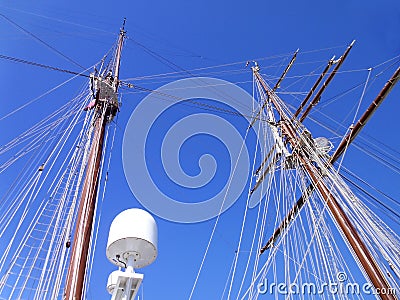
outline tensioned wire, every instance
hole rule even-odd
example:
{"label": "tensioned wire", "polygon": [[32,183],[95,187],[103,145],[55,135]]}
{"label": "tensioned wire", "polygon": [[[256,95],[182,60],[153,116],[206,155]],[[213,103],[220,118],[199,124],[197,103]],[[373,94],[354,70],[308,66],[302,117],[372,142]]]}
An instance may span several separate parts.
{"label": "tensioned wire", "polygon": [[[44,276],[46,275],[48,269],[47,265],[49,262],[51,251],[49,250],[53,249],[53,243],[55,243],[55,239],[56,237],[59,241],[59,237],[55,232],[57,232],[57,227],[59,227],[59,225],[62,215],[60,212],[59,214],[55,215],[52,216],[52,221],[51,219],[50,224],[54,224],[54,232],[52,235],[51,233],[50,244],[48,247],[49,251],[47,251],[46,258],[44,259],[44,263],[42,267],[42,270],[40,278],[39,277],[38,287],[36,291],[36,295],[40,295],[41,290],[42,292],[41,285],[42,285],[44,280]],[[64,206],[65,201],[65,197],[60,198],[62,199],[58,205],[59,209],[56,210],[61,210]],[[30,276],[29,277],[30,273],[28,275],[25,280],[25,285],[24,283],[19,296],[20,298],[22,295],[22,291],[24,290]],[[45,236],[48,236],[50,232],[52,226],[48,226],[48,230],[45,234]],[[40,253],[40,252],[37,252],[37,258],[36,256],[37,259]],[[45,239],[42,240],[43,246],[44,244]],[[33,271],[30,268],[29,273]],[[62,242],[58,244],[62,244]],[[49,269],[52,270],[52,268]],[[54,259],[53,262],[55,261]],[[51,280],[47,281],[48,282]]]}
{"label": "tensioned wire", "polygon": [[[1,117],[0,120],[1,121],[5,119],[19,111],[24,108],[40,99],[54,91],[63,86],[74,79],[75,79],[80,76],[79,74],[73,76],[61,83],[52,88],[40,95],[31,100],[26,103],[15,109],[9,113]],[[84,70],[87,71],[93,68],[96,64]]]}
{"label": "tensioned wire", "polygon": [[[85,103],[84,102],[79,105],[83,106]],[[72,126],[74,124],[75,123],[73,123],[68,126]],[[80,108],[79,111],[82,111]],[[60,148],[62,148],[61,146]],[[72,127],[70,127],[70,128],[71,128]],[[61,140],[62,140],[62,139],[61,138]],[[47,167],[48,167],[48,166],[47,165]]]}
{"label": "tensioned wire", "polygon": [[[54,260],[54,265],[56,261],[60,261],[58,268],[51,268],[51,270],[55,270],[57,277],[52,292],[51,299],[56,298],[60,290],[62,282],[64,271],[66,269],[66,265],[69,251],[58,251],[62,253],[58,260]],[[70,207],[65,221],[66,225],[63,235],[64,237],[63,241],[68,240],[71,234],[71,228],[75,218],[73,217],[77,200],[78,198],[79,189],[77,187],[75,191],[71,191],[72,203]],[[79,154],[76,160],[79,164],[79,160],[84,163],[81,165],[85,165],[87,156],[89,151],[89,147],[85,147],[83,150],[78,152]],[[83,179],[84,168],[81,167],[79,171],[79,175],[74,186],[79,187]],[[48,284],[45,288],[46,292],[49,288],[50,280],[47,280]],[[89,114],[85,117],[89,120]],[[89,127],[89,132],[91,132],[91,127]],[[49,273],[48,278],[52,277]],[[83,124],[89,124],[87,121]],[[82,140],[79,137],[78,140]],[[89,138],[87,142],[89,144]],[[79,166],[77,165],[75,169]],[[71,174],[76,172],[71,172]],[[40,294],[38,299],[40,299]],[[83,133],[83,131],[80,132]],[[74,152],[77,153],[77,151]]]}
{"label": "tensioned wire", "polygon": [[[150,89],[145,88],[137,86],[133,86],[136,88],[142,91],[149,92],[157,92]],[[209,106],[205,108],[208,109],[214,109],[219,110],[221,111],[222,109],[218,107]],[[195,102],[192,104],[194,104],[205,107],[203,106],[205,106],[203,103],[199,102]],[[18,109],[16,110],[18,110],[32,103],[30,102],[28,102],[28,103],[24,105]],[[0,119],[1,120],[7,117],[11,114],[15,112],[15,111],[11,113],[10,114],[5,116],[1,118]],[[37,100],[38,99],[33,99],[32,102]],[[383,64],[385,63],[380,63],[379,66]],[[238,104],[244,106],[240,103],[238,103]],[[229,111],[223,110],[226,112],[228,112]],[[42,94],[39,98],[43,96]],[[233,112],[229,112],[231,113],[233,114]],[[389,59],[388,61],[390,61]]]}
{"label": "tensioned wire", "polygon": [[223,300],[225,293],[228,287],[229,282],[230,282],[229,280],[231,276],[232,270],[236,260],[236,256],[239,254],[235,251],[232,261],[230,269],[224,286],[223,292],[222,292],[220,300]]}
{"label": "tensioned wire", "polygon": [[[164,61],[165,62],[169,62],[167,63],[172,64],[172,62],[165,58],[160,55],[154,51],[153,51],[144,45],[135,40],[131,39],[133,41],[138,45],[145,49],[145,50],[150,51],[150,53],[154,56],[156,56],[163,59]],[[312,53],[317,51],[328,50],[326,49],[338,48],[336,47],[330,47],[332,48],[327,48],[310,51],[306,51],[302,53]],[[184,73],[189,74],[190,74],[190,70],[186,70],[175,64],[173,64],[175,67],[181,69]],[[270,59],[276,57],[288,57],[289,54],[285,54],[287,55],[282,55],[272,56],[264,59]],[[35,37],[34,35],[33,37],[37,39],[36,35]],[[227,65],[226,63],[225,65]]]}
{"label": "tensioned wire", "polygon": [[249,130],[250,129],[247,129],[244,137],[243,138],[242,144],[239,153],[238,157],[236,160],[235,165],[234,163],[233,173],[230,177],[227,183],[228,186],[226,191],[222,202],[220,208],[220,210],[217,216],[207,245],[204,254],[198,271],[188,299],[189,300],[192,298],[194,292],[199,278],[204,264],[210,247],[216,230],[218,224],[221,216],[222,209],[226,200],[230,186],[232,182],[233,176],[232,176],[236,171],[238,165],[239,159],[240,156],[242,152],[246,145],[246,141]]}
{"label": "tensioned wire", "polygon": [[[11,141],[0,151],[4,156],[4,152],[12,150],[20,144],[26,143],[23,147],[15,153],[10,153],[11,157],[0,165],[0,173],[2,172],[14,163],[31,152],[37,150],[40,146],[42,144],[49,142],[53,139],[57,138],[63,134],[63,130],[59,131],[55,134],[52,134],[54,129],[58,127],[62,122],[64,122],[73,116],[77,111],[66,111],[71,104],[70,102],[67,106],[63,107],[63,109],[58,111],[57,115],[53,116],[62,115],[52,122],[48,123],[48,125],[45,125],[44,122],[39,122],[44,125],[33,131],[30,130],[26,131],[21,135]],[[75,98],[79,101],[81,99]]]}
{"label": "tensioned wire", "polygon": [[[61,243],[62,245],[62,240]],[[71,173],[70,172],[70,174],[71,174]],[[65,237],[64,236],[64,238],[65,238]],[[39,293],[39,295],[40,295],[40,294]],[[40,299],[40,296],[39,297]]]}
{"label": "tensioned wire", "polygon": [[[382,191],[373,186],[349,170],[342,166],[342,173],[341,175],[343,179],[359,191],[358,197],[363,197],[364,201],[366,201],[378,209],[382,212],[388,217],[392,219],[392,221],[400,225],[400,216],[399,212],[400,207],[400,203],[398,202],[392,197],[386,194]],[[356,180],[384,197],[390,202],[391,206],[389,206],[389,202],[387,205],[381,200],[373,195],[364,188],[359,184],[352,180],[347,176],[342,174],[344,173],[348,174]]]}
{"label": "tensioned wire", "polygon": [[[281,178],[284,179],[284,177]],[[250,252],[251,252],[251,251],[250,250]],[[240,252],[239,251],[239,253],[240,253]],[[229,298],[229,297],[228,296],[228,298]]]}
{"label": "tensioned wire", "polygon": [[[189,76],[185,72],[179,73],[168,73],[156,75],[151,75],[140,77],[134,78],[122,79],[123,82],[133,82],[131,83],[139,82],[142,84],[158,83],[167,82],[167,80],[176,79]],[[204,76],[227,75],[234,75],[243,73],[248,72],[248,68],[244,65],[239,69],[216,70],[207,72],[202,72],[208,69],[218,69],[222,67],[220,66],[211,67],[206,68],[202,68],[194,69],[189,71],[191,76]],[[301,65],[321,63],[326,61],[316,60],[311,61],[303,62],[296,63],[296,65]],[[262,75],[272,80],[276,80],[280,78],[280,76],[262,73]],[[295,75],[284,77],[288,79],[299,78],[305,76],[316,76],[314,73],[309,75]],[[270,65],[263,66],[263,72],[268,69],[276,69],[280,66]],[[363,71],[361,70],[351,70],[348,72],[354,72]]]}
{"label": "tensioned wire", "polygon": [[[244,233],[248,210],[251,197],[251,188],[253,185],[253,175],[250,179],[250,184],[248,188],[248,194],[247,198],[244,212],[242,220],[241,231],[240,230],[239,240],[236,252],[237,252],[237,256],[235,258],[232,274],[231,280],[228,292],[228,300],[230,297],[235,277],[238,260],[241,250],[242,241]],[[242,281],[239,289],[238,296],[243,285],[250,262],[251,257],[253,248],[257,233],[258,222],[259,218],[258,217],[256,223],[249,254],[244,272]],[[258,151],[259,141],[257,141],[253,160],[251,174],[254,174],[256,166],[256,158],[257,158],[256,154]],[[259,136],[263,133],[261,131],[262,129],[262,124],[263,123],[259,122],[257,130],[257,136]],[[255,99],[254,88],[252,98]],[[254,87],[255,79],[253,75],[253,85]],[[259,216],[261,204],[258,210],[258,214]],[[255,111],[253,108],[253,114]]]}
{"label": "tensioned wire", "polygon": [[[193,72],[202,70],[206,70],[216,68],[232,66],[237,65],[245,65],[247,62],[252,61],[256,61],[258,62],[263,61],[280,58],[290,57],[294,54],[291,51],[290,53],[274,55],[263,57],[228,63],[199,68],[191,69],[183,71],[170,72],[153,75],[144,76],[128,78],[123,79],[123,81],[130,81],[134,80],[147,78],[158,77],[168,75],[180,74],[188,72]],[[306,54],[335,49],[344,47],[342,46],[334,46],[336,47],[323,48],[315,50],[306,51],[298,52],[301,54]]]}
{"label": "tensioned wire", "polygon": [[[19,177],[20,179],[13,183],[8,192],[3,196],[2,201],[2,211],[5,209],[4,205],[10,205],[10,201],[4,201],[11,195],[11,191],[14,194],[19,193],[14,190],[14,187],[20,186],[25,187],[27,186],[24,184],[21,185],[22,182],[18,181],[24,178],[20,176],[23,174],[22,172]],[[32,166],[33,168],[33,172],[37,172],[38,164],[37,162],[43,163],[43,159],[39,156],[36,156],[41,153],[45,153],[46,149],[44,152],[38,152],[38,148],[36,146],[36,155],[29,159],[28,164],[25,166]],[[58,129],[58,133],[56,132],[54,133],[50,131],[49,133],[53,134],[56,136],[59,134],[65,134],[65,132],[67,131]],[[43,135],[39,137],[39,143],[44,144],[48,141],[42,139],[47,135]],[[77,111],[76,107],[72,107],[71,109],[76,112],[79,111],[79,107]],[[28,180],[32,176],[26,175],[28,176],[25,175]],[[73,102],[77,102],[77,98],[76,97],[73,101]],[[35,162],[36,166],[36,167],[31,165]],[[29,168],[25,168],[25,172],[27,172]],[[49,143],[47,147],[48,147],[52,146]],[[46,159],[47,161],[51,155]],[[71,114],[72,117],[75,114]],[[21,157],[21,155],[18,156]],[[16,199],[19,197],[15,198]],[[32,170],[31,173],[32,174]]]}
{"label": "tensioned wire", "polygon": [[[19,297],[23,296],[22,295],[22,292],[26,286],[30,277],[34,280],[38,280],[39,281],[39,287],[36,293],[35,292],[35,297],[41,298],[41,294],[43,290],[40,286],[42,285],[45,280],[46,273],[48,273],[46,269],[48,268],[44,267],[43,269],[40,278],[38,278],[30,276],[30,274],[34,275],[32,272],[35,267],[35,262],[31,263],[33,264],[27,265],[23,264],[18,274],[20,275],[22,274],[21,272],[27,268],[28,276],[24,277],[27,278],[19,283],[22,285],[22,289],[16,285],[11,291],[12,295],[14,295],[18,290],[19,289],[20,290]],[[36,213],[36,215],[33,219],[29,226],[31,229],[27,228],[29,229],[25,233],[33,232],[33,230],[39,230],[34,228],[32,221],[34,223],[36,219],[36,225],[39,220],[40,222],[40,214]],[[34,257],[34,260],[38,260],[42,261],[42,258],[40,257],[41,253],[38,249],[42,249],[44,247],[35,248],[31,248],[34,246],[28,246],[31,247],[30,253],[31,253],[33,249],[35,253],[35,250],[37,254],[33,253]],[[50,228],[52,228],[56,229],[58,225],[47,226],[47,233],[45,233],[44,238],[41,243],[42,247],[43,246],[45,241],[47,238]],[[80,108],[79,106],[78,111],[79,111],[81,115],[83,112],[83,108],[87,101],[81,101],[79,102]],[[55,231],[51,236],[50,244],[50,248],[51,248],[51,243],[53,243],[57,233]],[[22,249],[23,248],[19,247],[20,250],[17,249],[17,251],[14,262],[17,263],[17,260],[19,256],[18,252],[22,253],[21,251]],[[55,157],[53,164],[49,166],[46,165],[46,172],[48,169],[48,173],[51,170],[57,157]],[[75,123],[73,122],[68,125],[70,129],[74,128]],[[49,259],[49,254],[51,253],[49,251],[47,256],[44,260],[45,264]],[[23,247],[25,243],[23,241],[27,239],[22,237],[22,241],[20,245]],[[67,139],[65,139],[65,140],[61,137],[62,138],[58,141],[58,145],[59,144],[64,140],[64,144]],[[56,206],[53,210],[54,213],[59,211]],[[2,279],[5,281],[7,280],[8,275]],[[31,236],[31,234],[25,234],[25,237]],[[52,153],[57,149],[57,145],[53,150]],[[43,211],[41,207],[37,212]],[[57,213],[58,220],[61,215]],[[10,286],[5,282],[4,286]],[[62,119],[62,120],[66,120],[65,115]],[[68,131],[68,130],[64,132],[63,137]],[[55,180],[58,178],[57,174],[54,180]],[[49,284],[49,281],[47,281],[47,288]],[[53,215],[52,219],[53,218],[57,215],[54,214]],[[40,175],[43,173],[39,172],[38,174]],[[56,186],[60,186],[61,180],[60,183]],[[26,206],[27,208],[29,203],[29,201]],[[53,204],[49,203],[50,207]],[[46,210],[48,208],[42,207]],[[59,223],[57,220],[55,224]],[[70,155],[67,155],[67,160],[69,156]],[[35,198],[36,197],[31,197],[31,199]],[[71,114],[72,117],[75,114]],[[61,150],[64,147],[60,147]],[[52,154],[50,152],[50,158]],[[33,190],[37,190],[34,187]],[[37,189],[38,192],[41,189]],[[63,264],[62,260],[60,264]],[[17,277],[21,278],[21,275]],[[59,245],[57,248],[60,249]],[[74,150],[72,148],[70,151]],[[57,205],[63,205],[61,204],[63,203],[59,204]],[[53,249],[48,249],[50,251]],[[8,274],[13,274],[9,272]],[[79,114],[76,115],[79,117]],[[63,180],[63,177],[60,179]],[[60,168],[59,173],[61,170]],[[56,269],[55,267],[53,270]],[[23,219],[20,220],[23,221]],[[43,182],[45,181],[44,179]],[[42,204],[44,203],[43,201]],[[56,239],[59,240],[61,239]],[[62,246],[62,241],[61,244]],[[65,265],[65,260],[64,263]],[[17,283],[18,285],[18,280]],[[49,289],[44,289],[47,290]],[[54,297],[54,292],[53,295]]]}
{"label": "tensioned wire", "polygon": [[[8,192],[4,195],[2,199],[2,205],[4,210],[4,204],[9,203],[9,201],[5,201],[6,197],[10,197],[12,190],[14,195],[16,193],[15,188],[19,186],[22,187],[26,185],[21,182],[20,182],[18,178],[22,178],[22,174],[25,174],[22,172],[17,178],[16,180],[11,186]],[[32,164],[36,162],[36,166],[32,166],[33,168],[33,172],[36,172],[39,165],[38,165],[37,161],[43,162],[42,158],[40,158],[37,153],[36,155],[31,157],[28,161],[23,170],[25,170],[24,172],[26,173]],[[46,140],[46,135],[42,135],[38,137],[40,138],[35,138],[36,141],[36,139],[41,143],[46,143],[46,142],[51,140],[51,138],[50,138]],[[54,136],[56,136],[64,133],[65,130],[60,130],[58,129],[58,132],[54,132]],[[47,131],[47,133],[52,133],[52,131]],[[75,110],[75,108],[72,108],[73,110],[78,111],[80,110]],[[24,175],[28,178],[30,177],[28,174],[28,176]],[[76,99],[72,100],[76,102]],[[56,129],[59,128],[60,127],[55,127]],[[73,114],[70,115],[73,116]],[[21,155],[18,156],[21,157]],[[16,159],[13,160],[16,161]]]}
{"label": "tensioned wire", "polygon": [[[60,141],[58,143],[60,143],[63,139],[60,139]],[[74,124],[74,122],[71,123]],[[57,147],[53,149],[56,149]],[[45,167],[48,168],[48,166]],[[36,171],[36,168],[35,171]],[[53,151],[55,151],[53,150]],[[70,126],[70,125],[69,126]],[[71,128],[71,127],[70,127]]]}
{"label": "tensioned wire", "polygon": [[[340,177],[332,173],[336,178],[331,179],[336,185],[343,197],[336,196],[339,200],[342,207],[346,210],[347,214],[353,221],[353,223],[357,228],[367,245],[372,254],[385,257],[386,260],[396,256],[396,252],[399,246],[399,238],[395,233],[391,231],[389,227],[370,210],[370,209],[357,199],[343,182]],[[386,265],[382,263],[380,259],[376,259],[377,262],[383,270],[387,269]],[[393,260],[389,263],[394,264],[398,263]],[[386,254],[387,252],[391,252],[391,254]],[[352,201],[348,201],[348,199],[352,199]]]}
{"label": "tensioned wire", "polygon": [[[263,235],[266,215],[265,213],[268,208],[269,201],[263,201],[262,203],[263,193],[261,193],[259,201],[256,221],[254,225],[253,235],[249,253],[244,271],[242,275],[242,279],[238,290],[236,299],[238,299],[244,284],[253,254],[256,255],[254,264],[254,268],[256,268],[259,256],[255,253],[254,248],[257,235],[258,239],[256,249],[260,249],[260,240]],[[264,144],[259,146],[262,149],[258,149],[259,143],[257,140],[252,167],[252,174],[248,191],[248,196],[246,204],[246,212],[243,217],[242,226],[238,247],[239,250],[240,248],[242,241],[245,224],[247,220],[247,211],[251,197],[250,194],[251,190],[254,185],[253,183],[256,165],[257,152],[261,153],[262,157],[265,157],[272,148],[275,147],[275,142],[272,140],[269,128],[265,123],[259,122],[257,136],[264,135]],[[258,83],[255,78],[253,73],[253,99],[257,98],[255,94],[260,92],[260,90],[257,86]],[[254,115],[260,108],[261,110],[262,103],[257,101],[258,106],[252,110]],[[265,180],[262,181],[260,188],[263,190]],[[259,99],[263,99],[265,102],[265,94],[263,98],[262,96],[257,94]],[[230,289],[232,288],[234,277],[233,275],[232,277]],[[274,166],[270,171],[274,175]],[[237,265],[237,258],[235,264],[235,272]],[[268,177],[268,184],[272,179]],[[238,250],[238,255],[240,255],[240,251]],[[264,204],[264,209],[261,208]]]}
{"label": "tensioned wire", "polygon": [[2,17],[11,24],[16,27],[23,32],[31,37],[35,40],[43,45],[44,45],[51,50],[61,56],[68,61],[83,69],[85,69],[84,67],[71,58],[61,52],[54,47],[49,44],[28,30],[19,25],[8,17],[1,13],[0,14],[1,18]]}
{"label": "tensioned wire", "polygon": [[[297,273],[296,277],[300,274],[298,273]],[[309,247],[308,249],[310,249]],[[307,249],[307,251],[308,251],[308,250]]]}
{"label": "tensioned wire", "polygon": [[[36,212],[40,212],[42,210],[40,209]],[[42,204],[44,203],[46,202],[42,202]],[[23,244],[23,243],[24,242],[20,243]],[[35,218],[34,217],[34,219],[35,219]],[[32,223],[31,222],[31,224],[32,224]],[[28,231],[29,233],[29,230]],[[18,255],[18,254],[17,253],[17,255]]]}

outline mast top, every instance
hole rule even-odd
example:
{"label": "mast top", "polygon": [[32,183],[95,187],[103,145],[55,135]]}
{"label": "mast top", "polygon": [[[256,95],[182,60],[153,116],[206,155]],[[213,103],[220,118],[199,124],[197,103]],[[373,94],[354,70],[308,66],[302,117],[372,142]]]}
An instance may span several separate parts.
{"label": "mast top", "polygon": [[126,33],[125,28],[126,21],[126,17],[124,17],[122,26],[120,30],[120,34],[124,34],[123,35]]}

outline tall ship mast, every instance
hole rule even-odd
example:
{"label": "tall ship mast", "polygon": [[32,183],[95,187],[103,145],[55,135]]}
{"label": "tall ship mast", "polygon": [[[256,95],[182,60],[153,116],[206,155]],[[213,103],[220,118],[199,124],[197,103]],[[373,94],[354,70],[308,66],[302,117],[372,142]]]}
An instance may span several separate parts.
{"label": "tall ship mast", "polygon": [[[253,144],[254,155],[247,161],[252,170],[249,180],[233,175],[230,179],[233,185],[245,180],[243,221],[221,299],[262,299],[267,294],[287,299],[298,298],[363,298],[363,292],[379,299],[397,299],[400,285],[400,241],[398,233],[387,224],[398,224],[398,213],[384,203],[394,220],[384,220],[353,192],[341,171],[341,160],[367,123],[400,79],[400,66],[396,69],[362,114],[357,110],[352,123],[335,147],[328,138],[315,136],[307,125],[313,111],[340,71],[354,45],[354,40],[338,59],[332,58],[321,68],[312,84],[296,107],[284,101],[281,88],[290,75],[302,51],[297,50],[290,58],[278,77],[269,78],[262,70],[265,65],[257,61],[247,61],[245,70],[252,75],[253,94],[250,98],[252,109],[245,111],[209,102],[201,102],[201,98],[242,100],[243,93],[218,88],[229,83],[198,76],[185,70],[179,76],[185,77],[176,85],[170,83],[159,89],[151,89],[120,78],[121,56],[126,37],[125,20],[113,49],[96,64],[92,73],[74,72],[37,63],[33,65],[85,77],[88,83],[77,96],[48,117],[0,148],[0,153],[6,155],[0,166],[0,173],[26,159],[20,173],[1,199],[0,233],[4,242],[0,259],[0,299],[89,299],[90,282],[101,212],[100,203],[104,198],[112,147],[118,114],[121,107],[119,88],[136,91],[198,109],[245,120],[245,130],[239,134],[244,140],[233,158],[239,161],[244,145]],[[134,272],[134,268],[150,265],[157,256],[157,228],[150,214],[134,210],[129,216],[122,213],[120,218],[132,227],[140,226],[130,220],[143,218],[146,230],[136,232],[137,236],[120,236],[118,221],[111,226],[107,250],[107,258],[120,269],[111,274],[119,279],[107,287],[113,299],[135,299],[144,276]],[[198,282],[218,225],[223,216],[232,188],[228,187],[214,217],[214,226],[188,298],[195,297]],[[201,91],[195,97],[184,94],[191,88]],[[201,134],[214,127],[202,122]],[[162,218],[161,213],[143,204],[149,212]],[[1,56],[19,63],[30,63],[25,60]],[[236,174],[237,161],[231,162],[232,174]],[[354,278],[366,279],[362,287]],[[167,73],[159,78],[177,75]],[[137,119],[129,120],[136,126]]]}
{"label": "tall ship mast", "polygon": [[[300,199],[290,211],[289,218],[293,218],[296,211],[300,210],[311,190],[317,190],[322,197],[326,204],[335,221],[346,238],[355,256],[370,280],[376,289],[387,291],[392,289],[385,275],[364,243],[358,232],[336,198],[334,191],[335,185],[339,184],[339,178],[330,183],[325,181],[324,177],[328,177],[328,171],[332,164],[342,153],[356,136],[366,122],[372,115],[399,79],[400,77],[400,66],[395,72],[379,94],[349,133],[342,141],[334,154],[326,161],[317,159],[321,154],[314,150],[314,141],[310,133],[304,128],[300,122],[304,120],[307,115],[314,104],[312,101],[301,117],[297,120],[287,114],[279,102],[279,100],[274,94],[274,90],[269,88],[260,75],[258,66],[253,67],[254,75],[266,98],[263,105],[267,108],[270,119],[270,123],[273,129],[279,128],[280,134],[277,138],[281,139],[277,145],[289,144],[291,152],[284,159],[283,163],[289,168],[299,165],[302,167],[309,178],[310,183],[306,190],[307,194],[301,195]],[[267,249],[272,246],[278,235],[276,230],[272,237],[260,251],[262,253]],[[339,60],[336,69],[330,74],[333,76],[344,60],[352,47],[354,41]],[[281,159],[282,153],[288,153],[288,150],[279,149],[273,158],[271,163],[276,164],[279,159]],[[382,294],[381,299],[397,299],[396,295],[390,294]],[[290,221],[286,217],[282,224],[278,227],[280,232]],[[261,177],[252,191],[252,193],[264,178],[265,177]],[[272,107],[274,107],[279,119],[276,121]],[[317,95],[314,99],[318,99],[321,95]],[[267,171],[271,166],[267,166]],[[298,111],[301,111],[301,105]],[[328,79],[325,84],[329,83]]]}
{"label": "tall ship mast", "polygon": [[86,263],[89,259],[88,254],[89,253],[90,241],[89,237],[92,230],[100,177],[100,166],[102,158],[103,146],[107,124],[112,121],[119,109],[118,97],[119,73],[122,49],[126,32],[125,31],[125,20],[120,32],[114,57],[111,65],[100,74],[93,74],[91,78],[93,86],[94,102],[90,108],[95,110],[96,116],[93,125],[93,136],[87,164],[87,168],[79,203],[78,213],[70,262],[67,275],[66,288],[66,299],[81,299],[83,294],[84,284],[86,272]]}

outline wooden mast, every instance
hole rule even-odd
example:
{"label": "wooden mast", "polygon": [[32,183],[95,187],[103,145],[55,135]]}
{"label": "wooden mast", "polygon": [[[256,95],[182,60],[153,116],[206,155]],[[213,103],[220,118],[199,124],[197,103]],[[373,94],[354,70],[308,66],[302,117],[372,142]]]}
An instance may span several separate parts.
{"label": "wooden mast", "polygon": [[[347,147],[351,144],[369,119],[370,119],[377,109],[382,103],[391,90],[400,79],[400,66],[390,78],[376,97],[372,102],[367,109],[347,135],[343,139],[338,147],[329,160],[329,164],[333,165],[342,154]],[[296,203],[276,229],[260,252],[262,253],[274,244],[276,240],[280,235],[289,225],[292,220],[293,220],[315,188],[313,185],[309,185],[306,190],[297,201]]]}
{"label": "wooden mast", "polygon": [[[73,243],[72,244],[72,252],[66,280],[65,300],[81,300],[83,293],[87,262],[89,258],[88,253],[96,203],[97,193],[99,182],[100,170],[105,130],[108,121],[112,119],[118,109],[117,93],[119,82],[118,80],[122,47],[126,32],[124,31],[125,19],[123,25],[120,31],[114,62],[114,67],[113,74],[108,74],[104,79],[100,77],[96,78],[98,89],[96,92],[96,106],[95,110],[96,118],[94,125],[92,142],[88,160],[85,179],[82,190],[78,212]],[[102,97],[103,92],[102,89],[108,89],[108,96],[110,91],[113,93],[111,98]]]}
{"label": "wooden mast", "polygon": [[[304,151],[300,149],[295,153],[304,169],[308,174],[313,187],[318,190],[322,196],[340,229],[348,242],[366,274],[377,291],[386,291],[391,290],[390,286],[382,271],[355,228],[341,207],[324,182],[318,179],[318,169],[312,163]],[[284,112],[278,101],[271,95],[269,99],[276,109],[281,119],[282,129],[283,134],[287,137],[288,141],[291,145],[300,145],[299,137],[297,136],[295,127],[290,119]],[[258,72],[258,68],[253,68],[254,74],[266,94],[269,94],[270,92],[268,87]],[[395,295],[387,294],[380,294],[381,299],[397,299]],[[390,86],[385,90],[390,91]],[[398,73],[395,78],[397,80]]]}
{"label": "wooden mast", "polygon": [[[293,118],[297,117],[306,105],[316,89],[329,70],[334,63],[336,66],[330,75],[316,94],[304,113],[300,118],[300,123],[304,120],[311,110],[319,101],[323,92],[327,87],[332,80],[339,69],[348,55],[354,44],[355,40],[354,39],[350,45],[347,48],[341,57],[335,62],[333,56],[315,83],[306,97],[302,102],[300,106],[294,114]],[[298,51],[297,49],[292,59],[277,83],[271,91],[267,90],[266,97],[262,106],[259,110],[257,114],[253,119],[249,126],[249,128],[253,126],[256,121],[259,117],[261,113],[266,107],[269,102],[270,94],[274,93],[285,76],[293,64],[296,58]],[[265,178],[265,176],[268,172],[268,170],[265,170],[262,176],[259,177],[255,186],[251,189],[250,194],[252,194],[261,184]],[[257,170],[256,173],[257,175],[264,165],[268,160],[269,153],[265,158],[263,162]],[[257,72],[259,71],[259,67],[255,61]],[[272,166],[275,162],[273,161],[269,164]],[[303,201],[300,198],[299,201]]]}
{"label": "wooden mast", "polygon": [[[322,94],[334,77],[337,73],[337,72],[345,60],[353,46],[355,42],[355,40],[353,40],[349,46],[347,48],[344,53],[339,59],[337,63],[337,64],[332,72],[323,84],[306,109],[303,113],[299,118],[299,122],[303,122],[311,110],[320,100]],[[304,104],[302,103],[301,107]],[[297,115],[297,111],[296,113],[296,117]],[[305,102],[304,105],[306,104]]]}

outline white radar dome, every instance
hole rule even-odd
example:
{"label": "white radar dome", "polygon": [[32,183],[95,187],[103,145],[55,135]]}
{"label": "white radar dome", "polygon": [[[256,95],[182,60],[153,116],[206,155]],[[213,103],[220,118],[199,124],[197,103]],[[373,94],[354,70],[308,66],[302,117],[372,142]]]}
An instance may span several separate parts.
{"label": "white radar dome", "polygon": [[156,259],[158,251],[157,246],[158,233],[156,223],[153,217],[147,212],[141,209],[134,208],[125,210],[115,217],[110,227],[107,246],[106,254],[109,260],[118,266],[125,267],[129,256],[134,256],[133,268],[140,268],[149,265]]}

